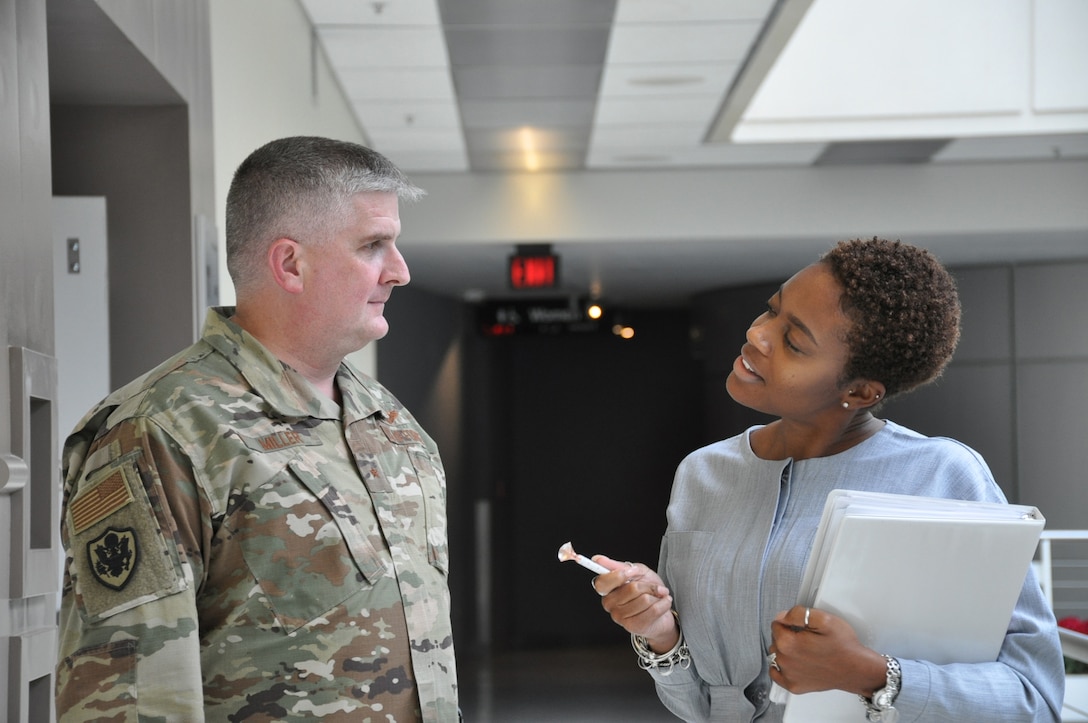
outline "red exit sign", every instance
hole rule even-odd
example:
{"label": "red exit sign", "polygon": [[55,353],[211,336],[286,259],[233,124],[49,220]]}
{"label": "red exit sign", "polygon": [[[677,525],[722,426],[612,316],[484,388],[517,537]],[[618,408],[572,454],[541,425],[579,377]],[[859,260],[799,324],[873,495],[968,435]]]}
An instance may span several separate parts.
{"label": "red exit sign", "polygon": [[523,253],[519,252],[509,257],[509,284],[512,289],[550,289],[558,286],[558,256],[551,253]]}

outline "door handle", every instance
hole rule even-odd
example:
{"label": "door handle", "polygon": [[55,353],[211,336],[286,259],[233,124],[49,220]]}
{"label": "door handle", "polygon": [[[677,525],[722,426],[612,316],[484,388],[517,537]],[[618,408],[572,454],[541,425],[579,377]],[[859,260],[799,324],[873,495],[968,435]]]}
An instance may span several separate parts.
{"label": "door handle", "polygon": [[29,479],[29,470],[25,461],[18,456],[7,454],[0,454],[0,494],[10,495],[23,489]]}

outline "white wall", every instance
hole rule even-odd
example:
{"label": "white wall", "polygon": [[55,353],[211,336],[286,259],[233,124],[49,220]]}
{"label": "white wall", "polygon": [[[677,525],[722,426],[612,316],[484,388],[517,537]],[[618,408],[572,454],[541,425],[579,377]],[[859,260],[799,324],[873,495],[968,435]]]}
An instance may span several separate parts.
{"label": "white wall", "polygon": [[[250,152],[269,140],[292,135],[318,135],[367,144],[367,138],[357,123],[322,53],[314,51],[309,21],[297,0],[231,0],[210,3],[212,75],[215,139],[216,220],[219,258],[219,304],[234,305],[235,292],[226,269],[225,242],[225,199],[234,170]],[[373,343],[350,357],[367,374],[376,375],[376,353]]]}
{"label": "white wall", "polygon": [[233,305],[235,294],[225,265],[225,198],[234,170],[249,153],[269,140],[294,135],[318,135],[367,144],[367,140],[321,53],[313,50],[310,23],[297,0],[232,0],[210,3],[213,109],[215,136],[216,224],[220,241],[220,304]]}
{"label": "white wall", "polygon": [[[111,391],[110,378],[107,217],[106,199],[99,197],[53,197],[54,317],[58,383],[58,439],[57,454],[58,460],[64,440],[84,414]],[[69,239],[78,239],[79,269],[75,270],[69,268]]]}

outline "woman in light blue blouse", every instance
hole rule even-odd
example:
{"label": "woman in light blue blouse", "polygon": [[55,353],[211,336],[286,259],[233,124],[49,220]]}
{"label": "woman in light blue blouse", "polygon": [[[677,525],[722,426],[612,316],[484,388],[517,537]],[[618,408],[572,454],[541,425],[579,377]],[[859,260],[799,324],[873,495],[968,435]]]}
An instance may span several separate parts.
{"label": "woman in light blue blouse", "polygon": [[1028,574],[997,661],[987,663],[938,665],[922,660],[897,659],[865,647],[847,622],[823,610],[795,606],[802,575],[828,491],[838,488],[997,502],[1006,501],[985,462],[974,450],[948,438],[929,438],[872,414],[882,401],[930,382],[942,372],[958,342],[960,307],[953,279],[929,252],[911,245],[875,239],[843,242],[784,283],[749,328],[726,385],[737,403],[777,417],[776,421],[695,451],[680,464],[675,477],[657,572],[643,565],[595,557],[610,570],[593,581],[607,613],[631,634],[640,665],[652,675],[662,702],[677,716],[688,721],[779,721],[784,709],[769,696],[772,681],[796,693],[836,689],[858,694],[857,721],[1059,721],[1064,687],[1063,663],[1054,618],[1033,575]]}

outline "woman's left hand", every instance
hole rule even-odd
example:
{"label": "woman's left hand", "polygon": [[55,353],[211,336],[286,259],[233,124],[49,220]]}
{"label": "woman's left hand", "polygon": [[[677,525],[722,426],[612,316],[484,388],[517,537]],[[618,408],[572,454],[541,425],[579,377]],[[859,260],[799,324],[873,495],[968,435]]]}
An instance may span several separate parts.
{"label": "woman's left hand", "polygon": [[886,662],[881,655],[861,643],[852,627],[843,619],[828,612],[802,606],[797,606],[778,614],[772,624],[772,643],[768,652],[774,656],[770,672],[771,680],[792,693],[804,693],[836,689],[870,697],[874,691],[883,687],[886,680]]}

